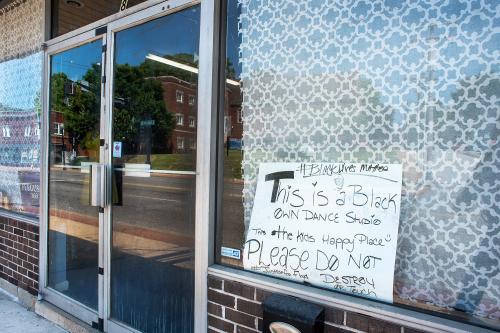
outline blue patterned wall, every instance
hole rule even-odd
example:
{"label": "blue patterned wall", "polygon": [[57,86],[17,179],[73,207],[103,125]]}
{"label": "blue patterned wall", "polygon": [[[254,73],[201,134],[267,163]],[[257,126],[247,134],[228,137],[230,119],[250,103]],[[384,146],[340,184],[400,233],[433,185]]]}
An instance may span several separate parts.
{"label": "blue patterned wall", "polygon": [[244,201],[246,226],[250,218],[259,163],[277,161],[403,163],[403,192],[394,291],[400,302],[420,303],[464,311],[496,320],[500,319],[500,89],[500,1],[398,1],[240,0],[242,12],[240,18],[244,135]]}

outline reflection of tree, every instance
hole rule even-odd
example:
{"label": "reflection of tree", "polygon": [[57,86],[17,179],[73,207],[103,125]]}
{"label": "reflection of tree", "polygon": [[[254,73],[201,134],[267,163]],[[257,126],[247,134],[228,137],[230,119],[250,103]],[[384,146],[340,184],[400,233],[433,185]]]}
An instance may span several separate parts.
{"label": "reflection of tree", "polygon": [[167,112],[163,98],[163,88],[161,82],[151,79],[147,79],[146,72],[144,66],[134,67],[126,64],[116,66],[114,86],[115,91],[114,116],[113,128],[115,140],[123,142],[123,148],[125,153],[132,151],[138,151],[135,145],[138,141],[141,129],[148,131],[150,126],[151,134],[151,149],[153,153],[164,150],[167,144],[167,140],[175,126],[173,113]]}
{"label": "reflection of tree", "polygon": [[[173,110],[167,110],[164,101],[164,89],[161,82],[154,78],[162,76],[171,76],[189,83],[195,84],[198,80],[197,75],[188,71],[148,59],[136,67],[128,64],[120,64],[116,66],[114,77],[114,117],[113,121],[114,139],[123,142],[123,149],[124,153],[140,152],[144,154],[166,152],[168,139],[175,127],[175,120]],[[165,56],[165,58],[194,67],[199,67],[191,54],[177,54],[173,56]],[[140,143],[140,147],[136,146]]]}
{"label": "reflection of tree", "polygon": [[237,79],[236,75],[236,71],[232,62],[230,58],[227,58],[226,63],[226,78],[233,79],[233,80]]}
{"label": "reflection of tree", "polygon": [[53,75],[51,81],[51,104],[53,111],[62,113],[64,121],[65,131],[71,139],[74,148],[86,149],[96,151],[99,145],[99,123],[100,109],[101,69],[99,65],[93,64],[83,77],[83,81],[79,82],[72,82],[65,73],[58,73]]}

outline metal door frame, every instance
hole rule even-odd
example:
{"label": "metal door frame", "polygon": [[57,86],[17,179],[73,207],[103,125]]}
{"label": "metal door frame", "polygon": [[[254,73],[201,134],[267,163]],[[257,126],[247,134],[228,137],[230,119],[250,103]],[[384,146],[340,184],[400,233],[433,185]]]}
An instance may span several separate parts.
{"label": "metal door frame", "polygon": [[[93,30],[67,39],[59,43],[48,46],[44,53],[43,101],[42,130],[42,138],[41,146],[42,150],[41,169],[41,199],[40,231],[39,292],[39,298],[46,300],[74,316],[91,325],[98,322],[98,312],[53,289],[48,286],[48,232],[49,222],[48,215],[49,211],[48,206],[48,186],[50,125],[50,117],[49,113],[50,101],[50,86],[51,64],[50,60],[52,56],[97,40],[101,40],[103,44],[106,42],[105,34],[99,34]],[[101,82],[101,107],[100,128],[102,131],[102,113],[104,105],[103,95],[105,87],[105,83]],[[99,213],[99,231],[102,226],[103,214]],[[100,162],[104,158],[101,148],[100,157]],[[99,252],[102,251],[99,240]],[[101,139],[103,134],[101,131],[100,135]],[[102,56],[102,62],[105,56]]]}
{"label": "metal door frame", "polygon": [[[106,105],[109,105],[106,111],[107,122],[106,142],[108,146],[112,146],[112,113],[114,82],[113,74],[114,70],[115,38],[116,33],[145,23],[160,17],[167,16],[200,3],[200,1],[186,0],[170,0],[170,1],[153,6],[147,9],[117,20],[108,24],[107,42],[108,48],[106,63],[106,76],[109,82],[106,93]],[[125,324],[111,318],[111,273],[112,227],[112,209],[109,204],[104,210],[105,227],[104,232],[104,289],[105,293],[104,297],[105,301],[104,309],[104,330],[112,333],[125,331],[138,332]],[[107,149],[105,159],[105,163],[107,167],[108,179],[111,179],[112,149]],[[108,202],[112,201],[110,197],[112,192],[111,184],[108,180],[107,186]],[[195,266],[195,275],[200,270]],[[201,77],[198,75],[198,81],[201,82]],[[198,297],[197,291],[195,291],[195,298]],[[197,242],[195,242],[195,249],[197,246]],[[195,317],[195,321],[197,316],[195,310]],[[188,174],[193,174],[193,172],[188,172]],[[197,179],[199,174],[197,171]],[[198,225],[195,220],[195,225]]]}
{"label": "metal door frame", "polygon": [[[100,137],[105,143],[100,149],[100,162],[106,165],[108,180],[111,172],[112,151],[109,149],[111,141],[112,117],[110,110],[112,109],[114,38],[114,33],[201,3],[199,53],[197,139],[195,237],[195,253],[194,332],[205,332],[207,328],[207,278],[208,266],[213,258],[212,239],[211,232],[213,224],[212,212],[215,184],[215,134],[217,101],[217,81],[218,27],[218,8],[219,0],[168,0],[161,2],[150,0],[153,5],[146,3],[126,12],[113,15],[94,23],[47,42],[44,54],[42,141],[40,241],[40,264],[39,299],[44,299],[72,315],[90,324],[97,321],[106,332],[137,332],[136,330],[110,319],[110,294],[111,214],[110,205],[105,206],[104,213],[99,213],[99,267],[103,269],[105,275],[99,275],[98,306],[97,312],[70,298],[48,287],[48,153],[50,134],[49,101],[50,77],[50,56],[95,40],[102,39],[105,51],[102,63],[105,78],[101,92],[101,110]],[[107,202],[110,202],[110,181],[107,181],[108,193]]]}

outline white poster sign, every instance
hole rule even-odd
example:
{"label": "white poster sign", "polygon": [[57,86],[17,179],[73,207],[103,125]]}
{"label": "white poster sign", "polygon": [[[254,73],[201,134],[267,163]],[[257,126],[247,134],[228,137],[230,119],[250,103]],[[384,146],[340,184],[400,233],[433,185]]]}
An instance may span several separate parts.
{"label": "white poster sign", "polygon": [[113,157],[117,158],[121,158],[122,156],[122,142],[118,141],[114,141],[113,144]]}
{"label": "white poster sign", "polygon": [[253,208],[244,248],[243,261],[246,269],[340,291],[391,302],[393,298],[393,280],[401,200],[402,168],[401,164],[321,163],[264,163],[260,165]]}

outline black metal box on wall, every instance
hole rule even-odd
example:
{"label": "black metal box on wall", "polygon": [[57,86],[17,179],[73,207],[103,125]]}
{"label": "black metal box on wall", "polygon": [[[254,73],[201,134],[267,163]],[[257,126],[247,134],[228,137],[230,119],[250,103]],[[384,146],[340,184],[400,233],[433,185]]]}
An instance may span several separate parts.
{"label": "black metal box on wall", "polygon": [[263,312],[263,333],[322,333],[324,328],[323,319],[324,321],[324,308],[318,305],[307,302],[298,298],[279,294],[272,294],[265,299],[262,304]]}

